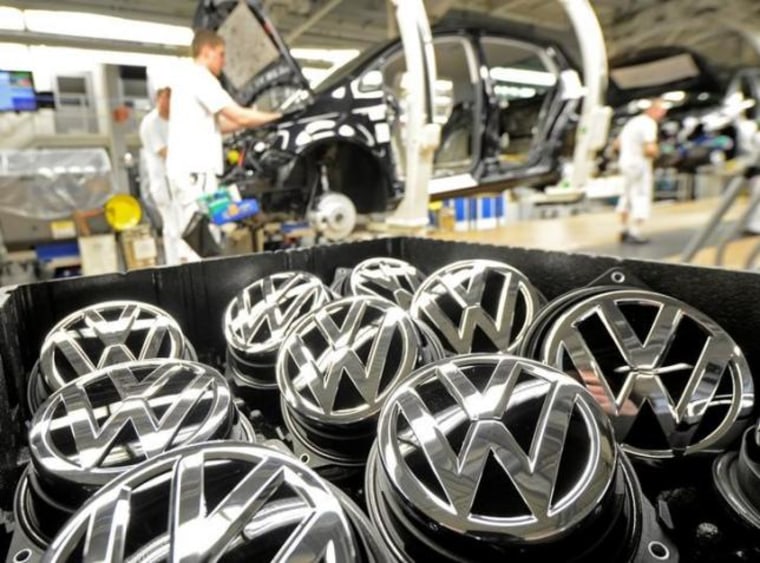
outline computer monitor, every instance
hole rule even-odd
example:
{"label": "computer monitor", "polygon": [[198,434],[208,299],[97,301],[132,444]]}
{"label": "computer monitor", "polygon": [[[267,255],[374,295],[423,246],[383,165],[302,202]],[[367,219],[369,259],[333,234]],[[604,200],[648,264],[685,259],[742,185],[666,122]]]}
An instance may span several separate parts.
{"label": "computer monitor", "polygon": [[36,111],[38,108],[37,99],[34,87],[33,77],[31,71],[0,70],[0,111],[9,112],[21,112]]}

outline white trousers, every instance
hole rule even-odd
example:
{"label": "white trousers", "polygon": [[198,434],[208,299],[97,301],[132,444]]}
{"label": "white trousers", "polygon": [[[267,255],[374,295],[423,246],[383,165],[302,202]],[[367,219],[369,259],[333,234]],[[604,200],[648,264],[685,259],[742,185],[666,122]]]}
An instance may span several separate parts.
{"label": "white trousers", "polygon": [[624,180],[623,193],[618,201],[617,212],[628,212],[631,220],[646,220],[650,218],[651,214],[654,184],[654,177],[651,162],[621,166],[621,170]]}
{"label": "white trousers", "polygon": [[160,207],[163,223],[163,239],[166,265],[175,265],[188,262],[200,261],[200,257],[182,238],[182,234],[190,221],[195,211],[199,209],[198,200],[202,195],[214,193],[218,186],[217,177],[212,173],[177,176],[169,178],[171,200],[165,205]]}

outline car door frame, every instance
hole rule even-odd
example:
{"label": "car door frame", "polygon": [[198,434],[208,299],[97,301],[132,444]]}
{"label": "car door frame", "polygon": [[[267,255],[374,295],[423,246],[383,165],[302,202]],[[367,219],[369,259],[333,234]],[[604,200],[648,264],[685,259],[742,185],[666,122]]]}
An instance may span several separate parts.
{"label": "car door frame", "polygon": [[483,180],[487,182],[489,177],[499,178],[503,176],[511,176],[541,165],[548,157],[553,161],[559,148],[556,146],[561,139],[563,131],[556,131],[559,124],[563,130],[568,125],[569,115],[565,115],[574,111],[562,97],[562,88],[561,73],[569,67],[556,50],[550,46],[540,45],[521,38],[513,38],[491,32],[484,32],[478,36],[478,49],[480,54],[481,68],[488,110],[486,118],[487,127],[492,128],[499,118],[500,110],[495,90],[495,83],[490,74],[490,68],[483,43],[487,40],[516,46],[536,53],[549,71],[556,76],[556,83],[548,91],[539,114],[539,118],[535,126],[537,130],[532,141],[526,162],[517,166],[505,166],[499,159],[500,152],[499,141],[493,133],[486,135],[486,142],[484,149],[483,164],[488,169]]}

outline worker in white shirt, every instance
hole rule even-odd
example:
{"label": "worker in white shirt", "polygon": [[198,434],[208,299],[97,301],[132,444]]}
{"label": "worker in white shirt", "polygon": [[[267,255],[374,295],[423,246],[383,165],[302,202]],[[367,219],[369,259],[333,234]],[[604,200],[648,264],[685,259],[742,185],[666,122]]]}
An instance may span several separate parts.
{"label": "worker in white shirt", "polygon": [[624,190],[618,202],[617,210],[621,219],[621,227],[620,242],[640,245],[649,241],[641,235],[644,222],[650,218],[654,186],[653,160],[659,155],[658,132],[658,123],[665,117],[666,109],[662,101],[657,99],[641,114],[629,120],[623,128],[616,142],[619,153],[619,167],[624,180]]}
{"label": "worker in white shirt", "polygon": [[189,65],[173,84],[168,139],[167,170],[173,206],[175,210],[177,224],[181,225],[178,236],[170,241],[176,246],[181,262],[199,260],[198,256],[181,238],[182,232],[198,208],[197,201],[202,195],[214,193],[218,188],[217,177],[223,173],[223,158],[222,135],[246,128],[254,128],[279,118],[281,114],[240,107],[222,87],[218,79],[222,72],[225,60],[225,41],[213,31],[199,30],[195,34],[192,44],[193,65]]}
{"label": "worker in white shirt", "polygon": [[[141,154],[145,176],[143,198],[147,200],[147,205],[153,205],[159,213],[163,230],[171,231],[173,224],[170,205],[171,201],[166,175],[166,165],[171,89],[166,77],[158,77],[155,86],[155,108],[145,115],[140,125],[139,133],[142,146]],[[169,256],[173,249],[164,244],[167,262],[177,263],[178,260]]]}

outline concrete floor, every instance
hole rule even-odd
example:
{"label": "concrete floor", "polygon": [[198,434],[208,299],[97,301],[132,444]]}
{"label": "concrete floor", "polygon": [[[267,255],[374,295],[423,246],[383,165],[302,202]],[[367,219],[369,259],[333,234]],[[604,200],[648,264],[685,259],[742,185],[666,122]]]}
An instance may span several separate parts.
{"label": "concrete floor", "polygon": [[[562,218],[521,221],[491,229],[450,232],[432,232],[429,237],[446,240],[458,240],[491,244],[580,252],[595,254],[679,262],[682,254],[689,241],[705,224],[718,203],[718,199],[703,199],[689,202],[663,202],[655,204],[652,218],[646,226],[646,235],[651,242],[645,245],[622,244],[618,241],[619,231],[619,221],[613,209],[608,209]],[[691,263],[703,265],[715,265],[715,248],[720,236],[733,226],[741,213],[745,202],[739,200],[729,212],[721,228],[708,242],[705,249],[696,255]],[[744,268],[747,257],[760,241],[760,237],[743,237],[729,244],[723,266],[730,268]]]}

